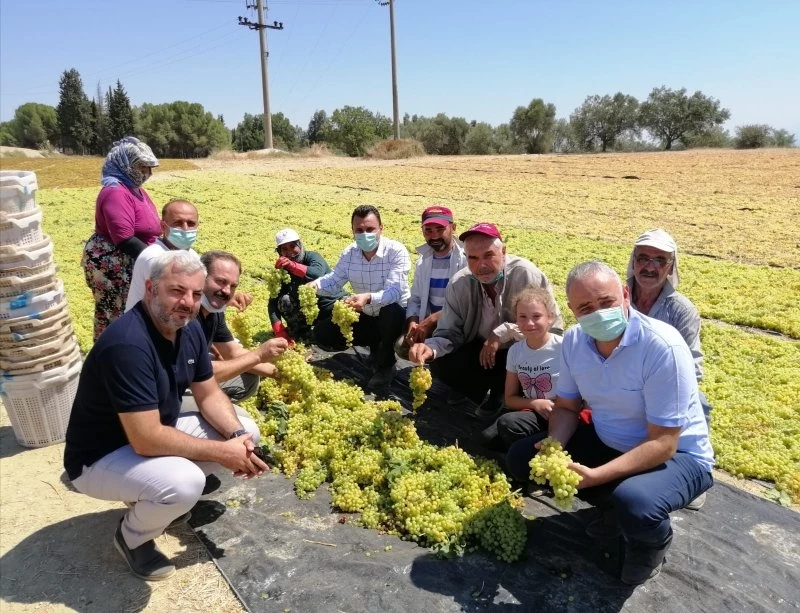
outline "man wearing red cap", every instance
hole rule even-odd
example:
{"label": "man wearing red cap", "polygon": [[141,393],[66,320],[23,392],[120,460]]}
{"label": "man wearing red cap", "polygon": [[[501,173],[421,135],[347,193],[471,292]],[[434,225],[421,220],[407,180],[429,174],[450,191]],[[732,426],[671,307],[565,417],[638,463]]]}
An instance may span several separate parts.
{"label": "man wearing red cap", "polygon": [[420,256],[416,264],[411,293],[406,310],[406,332],[395,347],[396,351],[402,358],[407,359],[410,347],[415,343],[422,342],[431,336],[441,315],[441,310],[444,305],[446,288],[451,278],[466,265],[466,257],[462,245],[454,237],[456,226],[452,212],[449,208],[438,206],[431,206],[423,210],[421,224],[425,243],[416,249]]}
{"label": "man wearing red cap", "polygon": [[[489,390],[489,397],[479,413],[488,417],[494,415],[500,408],[504,391],[506,359],[509,338],[508,329],[515,326],[515,317],[511,310],[513,298],[524,289],[532,286],[545,288],[552,292],[548,279],[534,264],[523,258],[507,254],[499,231],[494,224],[484,222],[474,225],[458,237],[464,244],[468,267],[456,273],[447,287],[444,306],[436,329],[431,338],[413,345],[409,352],[409,360],[418,363],[434,359],[431,369],[434,375],[475,402],[481,403]],[[554,328],[563,328],[560,313],[554,323]]]}

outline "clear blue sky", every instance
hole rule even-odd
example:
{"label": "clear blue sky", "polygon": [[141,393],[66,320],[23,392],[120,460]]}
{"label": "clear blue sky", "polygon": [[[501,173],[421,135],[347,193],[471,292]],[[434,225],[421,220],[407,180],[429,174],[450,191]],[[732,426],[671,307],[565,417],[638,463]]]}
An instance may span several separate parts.
{"label": "clear blue sky", "polygon": [[[556,105],[559,117],[566,117],[589,95],[622,92],[644,99],[655,85],[699,90],[720,100],[732,112],[728,128],[745,123],[766,123],[795,132],[800,142],[800,2],[793,0],[585,0],[497,0],[493,2],[442,0],[395,0],[400,111],[430,116],[439,112],[496,124],[508,121],[515,107],[539,96]],[[247,9],[245,0],[0,0],[0,120],[10,120],[16,107],[28,101],[57,105],[59,77],[66,68],[80,71],[88,97],[121,79],[134,105],[184,100],[200,103],[214,115],[223,114],[228,128],[236,125],[246,112],[262,112],[258,34],[236,23],[239,15],[255,20],[255,11]],[[346,104],[362,106],[392,116],[388,9],[371,0],[271,0],[267,20],[284,22],[284,31],[268,31],[271,107],[305,128],[315,109],[332,110]]]}

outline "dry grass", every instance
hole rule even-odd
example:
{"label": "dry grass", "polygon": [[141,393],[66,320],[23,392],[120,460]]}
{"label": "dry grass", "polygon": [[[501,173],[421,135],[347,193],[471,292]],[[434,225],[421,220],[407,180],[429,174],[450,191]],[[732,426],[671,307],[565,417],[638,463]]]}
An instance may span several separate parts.
{"label": "dry grass", "polygon": [[377,143],[367,151],[366,156],[368,158],[386,160],[403,159],[421,157],[426,155],[423,144],[418,141],[413,139],[397,139],[399,140],[388,139]]}

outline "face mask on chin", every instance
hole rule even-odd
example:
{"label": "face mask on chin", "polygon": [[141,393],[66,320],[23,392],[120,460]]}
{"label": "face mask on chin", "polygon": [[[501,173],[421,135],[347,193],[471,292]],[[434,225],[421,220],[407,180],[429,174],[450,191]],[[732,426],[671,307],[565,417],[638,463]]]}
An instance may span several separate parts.
{"label": "face mask on chin", "polygon": [[204,293],[201,296],[201,305],[207,312],[212,313],[221,313],[225,311],[227,307],[227,303],[221,307],[217,308],[212,305]]}
{"label": "face mask on chin", "polygon": [[170,227],[166,239],[169,243],[178,249],[183,250],[187,250],[197,241],[197,230],[183,230],[179,228],[174,228]]}
{"label": "face mask on chin", "polygon": [[355,234],[355,241],[359,249],[365,252],[369,252],[373,251],[377,248],[379,239],[377,233],[367,232],[363,233]]}
{"label": "face mask on chin", "polygon": [[616,306],[605,309],[601,309],[578,318],[578,322],[583,332],[597,341],[606,342],[613,340],[619,337],[624,333],[628,322],[625,316],[622,306]]}

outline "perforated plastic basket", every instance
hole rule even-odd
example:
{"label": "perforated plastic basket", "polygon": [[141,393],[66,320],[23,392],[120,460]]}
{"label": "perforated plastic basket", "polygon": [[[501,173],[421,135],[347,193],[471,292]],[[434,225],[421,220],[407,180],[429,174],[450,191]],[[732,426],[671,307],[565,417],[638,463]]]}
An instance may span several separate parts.
{"label": "perforated plastic basket", "polygon": [[43,240],[38,243],[24,246],[12,245],[3,245],[0,241],[0,276],[17,276],[25,272],[29,269],[33,272],[49,265],[53,262],[53,244],[49,236],[43,234]]}
{"label": "perforated plastic basket", "polygon": [[0,212],[17,213],[30,210],[36,207],[35,195],[38,185],[35,173],[28,171],[4,170],[0,172]]}
{"label": "perforated plastic basket", "polygon": [[42,313],[64,302],[64,292],[63,283],[59,280],[54,285],[54,289],[47,291],[38,295],[33,295],[30,292],[17,297],[10,301],[0,300],[0,320],[4,320],[28,316],[38,316]]}
{"label": "perforated plastic basket", "polygon": [[33,359],[38,359],[56,354],[61,349],[68,346],[69,342],[74,344],[77,342],[72,332],[71,328],[66,328],[48,338],[44,337],[40,337],[39,342],[26,345],[22,344],[16,344],[0,346],[0,367],[7,368],[13,368],[15,364],[23,363]]}
{"label": "perforated plastic basket", "polygon": [[41,208],[37,206],[32,211],[28,211],[21,213],[6,213],[0,212],[0,243],[7,245],[14,245],[21,246],[38,244],[43,240],[43,236],[41,227],[42,215]]}
{"label": "perforated plastic basket", "polygon": [[26,334],[47,326],[52,325],[56,320],[68,315],[68,302],[64,300],[48,309],[21,316],[4,319],[0,317],[0,333],[7,334]]}
{"label": "perforated plastic basket", "polygon": [[16,440],[21,445],[27,447],[41,447],[64,441],[72,405],[77,391],[79,376],[82,364],[79,359],[73,362],[58,376],[42,377],[38,380],[17,381],[13,379],[5,381],[0,388],[0,395],[9,417]]}
{"label": "perforated plastic basket", "polygon": [[63,349],[50,355],[35,358],[31,358],[24,361],[13,361],[0,359],[0,376],[7,377],[5,378],[26,375],[31,375],[44,372],[71,363],[76,359],[80,357],[80,349],[76,342],[70,340]]}
{"label": "perforated plastic basket", "polygon": [[49,320],[47,325],[35,328],[22,332],[10,332],[7,328],[0,332],[0,355],[4,355],[4,349],[25,346],[34,346],[40,344],[58,336],[63,336],[67,330],[72,331],[71,321],[68,310],[65,309],[57,316]]}
{"label": "perforated plastic basket", "polygon": [[36,273],[37,274],[0,276],[0,300],[5,301],[9,301],[14,297],[30,292],[34,295],[37,295],[55,289],[56,273],[55,265],[51,265]]}

